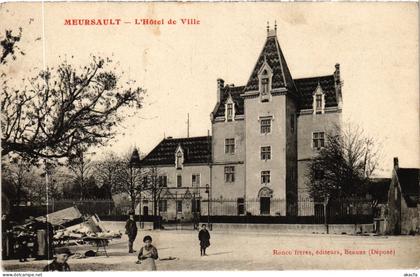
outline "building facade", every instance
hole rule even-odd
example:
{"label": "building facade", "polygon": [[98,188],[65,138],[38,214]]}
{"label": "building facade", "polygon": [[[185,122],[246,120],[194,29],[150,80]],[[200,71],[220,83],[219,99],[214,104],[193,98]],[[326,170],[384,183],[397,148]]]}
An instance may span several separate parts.
{"label": "building facade", "polygon": [[[341,121],[342,101],[340,70],[339,64],[335,64],[335,71],[330,75],[297,79],[293,79],[278,40],[276,28],[268,31],[265,43],[246,84],[242,86],[226,85],[223,79],[217,79],[217,102],[210,116],[212,127],[208,163],[199,170],[197,164],[189,164],[192,172],[204,172],[202,180],[210,185],[211,215],[241,215],[245,214],[281,216],[312,215],[299,208],[300,199],[309,197],[306,187],[306,167],[311,158],[324,144],[326,132]],[[170,164],[155,164],[173,175],[178,171],[176,157],[178,149],[160,147],[164,139],[151,153],[158,151],[170,151],[158,154],[173,157]],[[145,164],[150,163],[150,154],[144,158]],[[188,141],[195,138],[187,138]]]}
{"label": "building facade", "polygon": [[385,215],[385,223],[384,228],[385,234],[399,235],[402,234],[412,234],[419,233],[420,229],[420,169],[416,168],[403,168],[399,167],[398,158],[394,158],[394,166],[388,193],[388,204],[387,211]]}
{"label": "building facade", "polygon": [[201,213],[201,208],[203,200],[208,200],[209,196],[209,189],[206,190],[206,184],[209,188],[211,180],[211,142],[212,138],[209,136],[202,137],[182,138],[164,138],[147,156],[143,158],[141,164],[144,169],[149,170],[153,170],[151,174],[145,174],[146,178],[156,178],[156,193],[152,193],[151,190],[142,192],[141,209],[143,215],[153,214],[155,204],[158,212],[165,220],[191,221],[196,216]]}

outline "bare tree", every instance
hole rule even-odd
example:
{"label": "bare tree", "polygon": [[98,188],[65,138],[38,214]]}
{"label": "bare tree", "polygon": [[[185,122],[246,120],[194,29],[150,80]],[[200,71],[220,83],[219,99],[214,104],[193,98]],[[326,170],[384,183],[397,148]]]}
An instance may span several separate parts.
{"label": "bare tree", "polygon": [[33,168],[32,164],[24,160],[17,157],[13,157],[9,162],[5,161],[2,162],[2,182],[8,182],[14,186],[16,194],[15,197],[15,205],[19,205],[25,194],[25,197],[31,184],[34,180],[33,176],[34,176]]}
{"label": "bare tree", "polygon": [[102,160],[96,161],[93,166],[93,174],[95,178],[98,182],[98,185],[107,187],[108,192],[110,197],[114,186],[117,179],[118,172],[120,164],[119,163],[119,158],[114,152],[108,152]]}
{"label": "bare tree", "polygon": [[134,212],[136,201],[141,191],[142,184],[143,178],[143,171],[133,167],[134,166],[130,163],[131,159],[131,155],[132,151],[129,151],[128,153],[119,158],[117,164],[117,168],[115,177],[115,181],[112,187],[112,191],[115,193],[127,193],[130,199],[131,208]]}
{"label": "bare tree", "polygon": [[16,52],[18,52],[22,55],[26,54],[19,48],[17,44],[20,40],[22,35],[22,28],[19,28],[19,32],[17,35],[13,35],[11,30],[7,30],[6,29],[4,38],[0,41],[0,44],[2,51],[0,58],[0,64],[6,64],[7,60],[7,57],[11,56],[14,61],[16,58]]}
{"label": "bare tree", "polygon": [[90,173],[92,168],[92,163],[90,159],[85,158],[85,152],[83,149],[79,148],[76,150],[77,154],[73,156],[70,156],[68,160],[68,166],[71,172],[72,172],[75,179],[74,179],[78,184],[80,188],[80,200],[83,200],[84,196],[84,193],[86,189],[85,186],[85,181],[90,177],[91,177]]}
{"label": "bare tree", "polygon": [[307,183],[311,197],[315,199],[326,201],[333,198],[339,198],[365,195],[369,180],[378,165],[380,156],[378,145],[373,138],[368,136],[361,128],[350,124],[345,124],[341,127],[335,125],[326,135],[324,148],[320,149],[318,154],[311,162],[309,166],[308,179]]}
{"label": "bare tree", "polygon": [[116,68],[108,69],[107,65],[112,65],[111,60],[96,57],[92,57],[91,63],[81,68],[75,68],[66,61],[59,65],[57,69],[49,68],[41,72],[35,77],[28,80],[29,83],[18,88],[9,87],[6,81],[3,83],[1,95],[1,105],[2,155],[13,153],[36,160],[40,158],[59,158],[66,157],[76,154],[77,147],[87,148],[93,145],[102,145],[115,136],[116,132],[115,127],[128,113],[120,111],[126,107],[141,108],[144,90],[139,87],[131,87],[132,83],[120,81],[121,73],[117,74]]}
{"label": "bare tree", "polygon": [[144,168],[143,177],[142,188],[141,186],[142,191],[150,195],[153,201],[153,214],[154,216],[158,215],[158,204],[160,200],[161,194],[162,192],[165,187],[159,175],[158,168],[153,166],[151,167]]}

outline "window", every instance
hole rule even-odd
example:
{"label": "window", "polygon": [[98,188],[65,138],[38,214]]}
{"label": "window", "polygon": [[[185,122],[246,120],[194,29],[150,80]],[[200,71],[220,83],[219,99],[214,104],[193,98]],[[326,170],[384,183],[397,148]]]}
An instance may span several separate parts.
{"label": "window", "polygon": [[178,213],[182,213],[182,200],[177,200],[176,203],[176,212]]}
{"label": "window", "polygon": [[322,109],[322,96],[321,94],[317,94],[316,97],[316,108],[317,110]]}
{"label": "window", "polygon": [[270,171],[262,171],[261,174],[261,184],[266,184],[270,183]]}
{"label": "window", "polygon": [[159,200],[159,211],[162,212],[167,212],[167,200]]}
{"label": "window", "polygon": [[178,150],[180,151],[177,151],[176,156],[176,168],[178,169],[182,168],[182,161],[183,157],[181,156],[183,156],[182,151]]}
{"label": "window", "polygon": [[260,122],[261,130],[261,134],[266,134],[271,132],[271,119],[269,118],[267,119],[261,119]]}
{"label": "window", "polygon": [[324,97],[324,93],[320,84],[319,82],[318,85],[313,95],[313,106],[314,114],[320,114],[324,113],[324,105],[325,105],[324,101],[325,101]]}
{"label": "window", "polygon": [[314,132],[313,135],[313,148],[315,149],[319,149],[323,147],[324,147],[324,132]]}
{"label": "window", "polygon": [[159,176],[158,178],[158,182],[160,187],[167,187],[167,176]]}
{"label": "window", "polygon": [[235,150],[235,139],[233,138],[227,138],[229,139],[225,139],[225,154],[234,154]]}
{"label": "window", "polygon": [[177,187],[182,187],[182,175],[177,175]]}
{"label": "window", "polygon": [[238,215],[241,215],[245,213],[245,209],[244,198],[237,198],[237,211]]}
{"label": "window", "polygon": [[226,109],[226,117],[228,121],[231,121],[233,118],[233,105],[232,103],[228,103]]}
{"label": "window", "polygon": [[261,147],[261,160],[270,160],[271,158],[271,146],[265,146]]}
{"label": "window", "polygon": [[200,184],[200,174],[193,174],[192,177],[192,186],[199,186]]}
{"label": "window", "polygon": [[224,168],[225,178],[225,182],[234,182],[235,180],[235,168],[232,166],[227,166]]}
{"label": "window", "polygon": [[316,113],[318,114],[322,113],[322,94],[317,94],[316,97]]}
{"label": "window", "polygon": [[262,95],[268,94],[269,90],[269,78],[267,77],[265,77],[261,79],[261,83],[262,87],[261,94],[264,94]]}

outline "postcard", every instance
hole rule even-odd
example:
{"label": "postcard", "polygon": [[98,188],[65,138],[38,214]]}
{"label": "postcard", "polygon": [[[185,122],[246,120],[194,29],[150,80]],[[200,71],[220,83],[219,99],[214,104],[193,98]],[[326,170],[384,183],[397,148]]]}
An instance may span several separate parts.
{"label": "postcard", "polygon": [[420,268],[419,46],[418,3],[409,2],[91,2],[16,2],[0,4],[1,143],[2,225],[2,269],[9,272],[78,271],[108,271],[321,270],[416,269]]}

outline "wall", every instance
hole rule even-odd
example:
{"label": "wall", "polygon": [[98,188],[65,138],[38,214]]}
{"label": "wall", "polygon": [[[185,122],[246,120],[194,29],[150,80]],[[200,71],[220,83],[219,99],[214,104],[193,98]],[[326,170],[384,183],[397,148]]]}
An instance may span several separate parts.
{"label": "wall", "polygon": [[407,235],[417,231],[419,227],[419,216],[418,207],[407,207],[406,203],[404,198],[402,198],[401,209],[401,234],[405,234]]}
{"label": "wall", "polygon": [[297,186],[297,118],[297,109],[295,104],[295,100],[291,97],[287,95],[286,102],[286,116],[285,114],[286,122],[286,187],[286,195],[287,215],[297,215],[298,211],[297,200],[298,193]]}
{"label": "wall", "polygon": [[[214,122],[212,125],[212,153],[213,157],[212,176],[212,193],[211,197],[214,199],[218,199],[222,198],[227,199],[235,199],[244,197],[245,193],[245,168],[244,164],[245,158],[245,121],[236,119],[235,121],[227,122]],[[231,183],[225,183],[224,170],[225,166],[235,166],[235,181]],[[235,138],[235,150],[234,154],[225,154],[225,138]]]}
{"label": "wall", "polygon": [[341,124],[341,112],[329,112],[322,114],[300,114],[298,117],[297,122],[298,160],[298,195],[303,198],[308,197],[305,174],[307,169],[308,162],[317,152],[317,150],[312,148],[312,133],[319,131],[327,133],[335,124]]}
{"label": "wall", "polygon": [[396,235],[401,233],[401,220],[400,216],[401,210],[401,192],[396,173],[395,168],[392,173],[392,177],[388,193],[388,211],[386,217],[386,221],[387,221],[385,233],[388,234],[392,234]]}
{"label": "wall", "polygon": [[[169,189],[170,195],[164,198],[165,192],[162,193],[162,199],[167,199],[167,211],[159,214],[166,220],[173,220],[178,219],[187,221],[192,219],[193,216],[192,211],[192,198],[201,199],[201,205],[203,205],[203,200],[208,198],[205,192],[206,183],[210,185],[210,169],[209,165],[184,165],[182,169],[176,169],[174,165],[169,166],[157,166],[157,175],[163,175],[167,176],[167,187],[174,189]],[[142,199],[142,211],[144,211],[144,207],[148,207],[149,214],[153,214],[153,201],[152,196],[143,194]],[[192,174],[200,174],[200,189],[193,189],[192,184]],[[178,213],[176,211],[176,200],[182,200],[182,212]],[[176,179],[179,173],[182,177],[182,188],[177,188]],[[190,197],[186,196],[187,187],[191,194]]]}
{"label": "wall", "polygon": [[[286,135],[285,117],[286,115],[286,95],[279,95],[277,96],[272,96],[270,102],[261,102],[259,97],[245,99],[246,137],[246,194],[247,198],[254,199],[258,197],[258,192],[264,185],[261,184],[261,170],[270,170],[271,177],[271,182],[265,186],[273,190],[273,198],[282,199],[286,199]],[[260,116],[272,116],[271,133],[265,134],[260,134]],[[261,146],[271,146],[271,160],[263,161],[260,157],[260,150]],[[277,214],[285,215],[286,211],[285,205],[275,209],[270,209],[270,214],[274,215]]]}
{"label": "wall", "polygon": [[[323,224],[244,224],[222,223],[212,223],[212,230],[215,231],[220,230],[226,232],[233,231],[231,232],[244,231],[268,232],[285,233],[290,233],[297,234],[295,233],[318,234],[326,234],[326,226]],[[332,224],[328,226],[328,234],[356,234],[362,231],[362,233],[369,233],[373,232],[373,224]]]}

